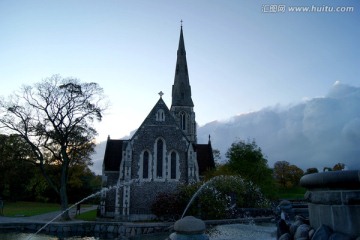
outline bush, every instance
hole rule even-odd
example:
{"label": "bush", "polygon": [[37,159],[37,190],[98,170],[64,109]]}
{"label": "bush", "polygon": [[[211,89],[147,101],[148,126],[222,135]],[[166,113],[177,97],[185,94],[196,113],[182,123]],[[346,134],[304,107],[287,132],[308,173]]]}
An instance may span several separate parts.
{"label": "bush", "polygon": [[167,221],[169,220],[171,221],[179,219],[184,208],[183,206],[183,202],[178,198],[179,194],[173,193],[160,193],[156,198],[155,202],[152,204],[151,209],[152,213],[154,213],[159,219],[163,221]]}
{"label": "bush", "polygon": [[204,219],[218,219],[231,218],[236,212],[236,208],[260,208],[269,206],[269,203],[257,187],[252,182],[244,180],[239,176],[218,176],[211,179],[207,182],[198,183],[194,184],[181,186],[175,194],[168,194],[164,193],[159,195],[152,206],[152,212],[161,219],[179,219],[194,194],[198,194],[193,201],[186,212],[186,215],[192,215]]}

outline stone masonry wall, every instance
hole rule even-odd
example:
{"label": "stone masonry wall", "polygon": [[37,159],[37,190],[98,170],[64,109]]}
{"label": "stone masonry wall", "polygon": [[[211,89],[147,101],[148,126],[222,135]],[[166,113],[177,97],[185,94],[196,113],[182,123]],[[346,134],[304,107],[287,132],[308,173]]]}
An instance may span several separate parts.
{"label": "stone masonry wall", "polygon": [[[113,215],[115,211],[115,200],[116,190],[114,189],[112,189],[106,192],[105,205],[105,212],[106,216],[113,216]],[[119,176],[119,172],[106,172],[104,173],[107,179],[106,186],[102,186],[105,187],[110,187],[116,185]]]}
{"label": "stone masonry wall", "polygon": [[164,192],[170,193],[175,191],[179,183],[177,182],[146,182],[139,184],[134,184],[130,187],[132,188],[131,195],[131,214],[151,214],[151,206],[154,201],[156,197],[159,193]]}
{"label": "stone masonry wall", "polygon": [[[73,223],[52,223],[45,227],[42,233],[59,236],[72,236],[76,235],[89,236],[107,236],[107,239],[121,237],[121,239],[127,239],[123,237],[131,237],[139,235],[150,234],[164,232],[169,232],[173,223],[131,223],[109,222],[83,222],[77,223],[71,222]],[[45,223],[0,223],[0,231],[3,229],[8,230],[25,232],[29,231],[31,232],[35,232],[45,225]]]}

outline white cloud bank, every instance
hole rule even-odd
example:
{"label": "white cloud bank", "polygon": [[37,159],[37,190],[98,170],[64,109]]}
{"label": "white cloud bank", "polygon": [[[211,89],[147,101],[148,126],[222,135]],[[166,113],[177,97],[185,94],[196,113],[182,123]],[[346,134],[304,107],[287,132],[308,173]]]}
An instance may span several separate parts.
{"label": "white cloud bank", "polygon": [[249,140],[255,139],[258,146],[262,148],[263,153],[269,161],[269,165],[271,168],[276,161],[285,160],[302,168],[305,170],[311,167],[316,167],[320,170],[324,167],[333,167],[337,162],[345,163],[349,169],[360,169],[360,88],[343,84],[337,81],[332,87],[325,97],[311,99],[285,109],[273,108],[268,108],[255,112],[232,117],[231,121],[223,122],[211,122],[198,129],[198,141],[201,143],[206,142],[210,133],[213,147],[219,149],[224,156],[231,143],[238,139]]}
{"label": "white cloud bank", "polygon": [[[325,97],[309,99],[296,105],[286,108],[266,108],[259,111],[235,116],[226,121],[217,121],[209,123],[198,129],[198,143],[207,143],[209,134],[211,135],[212,147],[220,150],[223,156],[232,143],[237,140],[255,139],[258,146],[262,148],[263,154],[267,157],[269,166],[272,167],[276,161],[284,160],[296,165],[305,170],[311,167],[316,167],[321,170],[325,167],[333,167],[337,162],[345,163],[348,169],[360,169],[360,88],[346,85],[337,81]],[[94,164],[91,168],[95,173],[100,174],[106,142],[102,142],[96,147],[97,153],[93,156]]]}

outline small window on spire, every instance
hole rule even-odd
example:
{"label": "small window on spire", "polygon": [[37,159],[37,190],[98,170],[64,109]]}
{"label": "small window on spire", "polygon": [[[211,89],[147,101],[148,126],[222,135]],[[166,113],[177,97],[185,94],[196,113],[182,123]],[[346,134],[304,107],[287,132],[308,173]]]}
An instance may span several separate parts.
{"label": "small window on spire", "polygon": [[186,130],[186,114],[183,112],[181,112],[180,115],[180,125],[182,130]]}

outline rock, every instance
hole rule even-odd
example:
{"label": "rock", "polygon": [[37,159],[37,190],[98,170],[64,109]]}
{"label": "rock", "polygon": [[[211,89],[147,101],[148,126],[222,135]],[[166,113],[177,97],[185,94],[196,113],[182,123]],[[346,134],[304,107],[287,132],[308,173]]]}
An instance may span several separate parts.
{"label": "rock", "polygon": [[299,226],[298,227],[294,235],[294,240],[298,240],[303,239],[303,238],[308,239],[309,233],[309,232],[311,228],[310,226],[306,224],[303,224]]}
{"label": "rock", "polygon": [[324,225],[321,225],[315,232],[311,240],[328,240],[330,237],[332,233],[332,230],[328,227]]}
{"label": "rock", "polygon": [[281,210],[286,210],[284,211],[288,210],[291,210],[292,206],[291,202],[287,200],[282,200],[277,207],[278,208]]}
{"label": "rock", "polygon": [[300,220],[299,220],[295,221],[295,222],[291,224],[290,229],[290,233],[293,237],[295,234],[297,229],[300,225],[305,224]]}
{"label": "rock", "polygon": [[282,235],[281,234],[280,238],[277,239],[279,240],[292,240],[292,238],[290,234],[291,233],[286,233]]}
{"label": "rock", "polygon": [[309,233],[308,238],[311,239],[312,239],[313,236],[315,232],[315,229],[311,228],[309,231]]}
{"label": "rock", "polygon": [[294,221],[300,220],[301,221],[305,224],[310,225],[309,219],[301,215],[296,215],[294,219]]}
{"label": "rock", "polygon": [[352,238],[350,236],[340,233],[337,232],[332,234],[331,235],[329,239],[330,240],[352,240]]}
{"label": "rock", "polygon": [[290,201],[286,200],[284,200],[280,202],[276,208],[276,210],[277,214],[281,216],[284,220],[288,219],[293,213],[292,205]]}
{"label": "rock", "polygon": [[286,233],[289,233],[289,226],[287,224],[285,220],[281,219],[280,219],[277,225],[277,238],[278,238]]}

